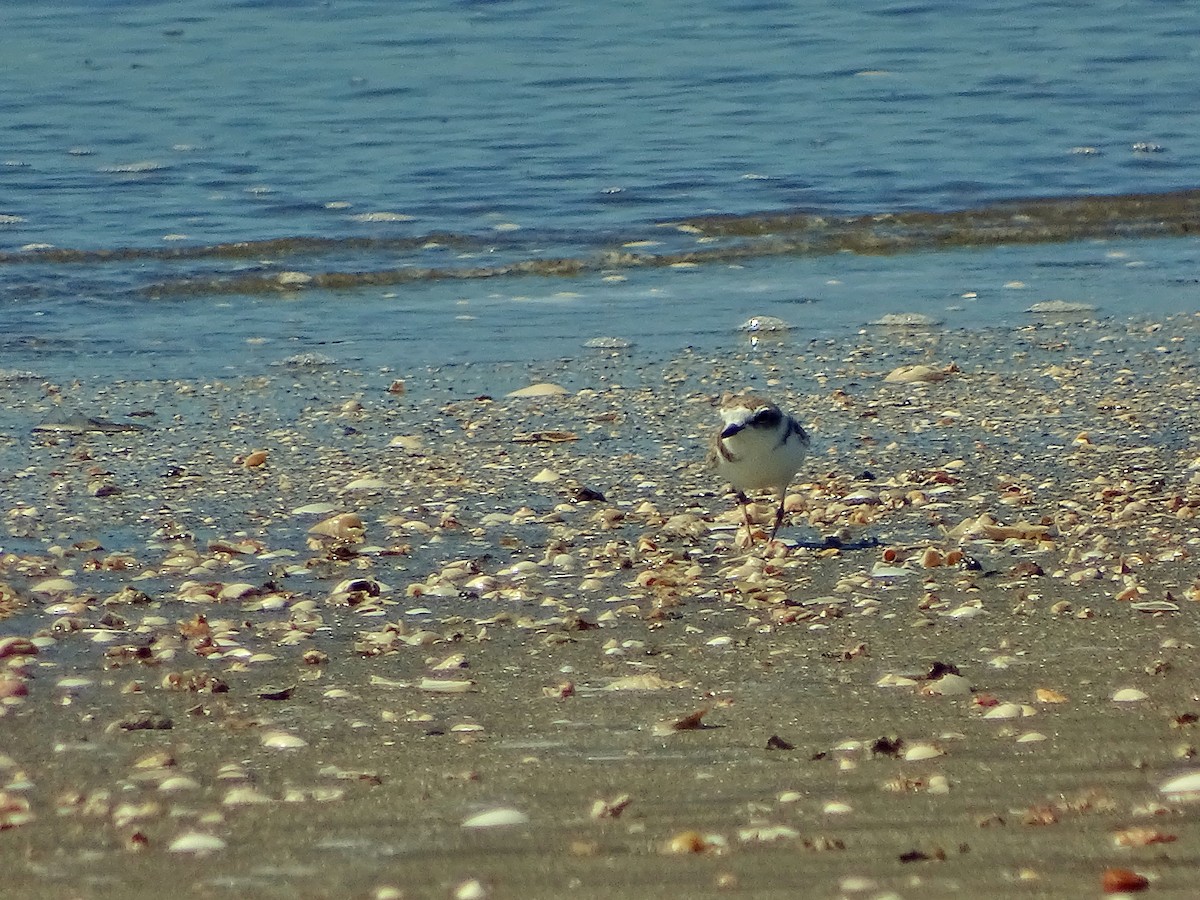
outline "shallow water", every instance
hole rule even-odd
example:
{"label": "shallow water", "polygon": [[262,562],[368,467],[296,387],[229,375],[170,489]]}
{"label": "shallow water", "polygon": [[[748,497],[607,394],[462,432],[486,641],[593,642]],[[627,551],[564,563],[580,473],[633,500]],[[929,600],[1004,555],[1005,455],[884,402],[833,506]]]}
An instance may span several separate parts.
{"label": "shallow water", "polygon": [[[664,0],[629,9],[558,6],[530,1],[494,3],[247,3],[10,4],[0,34],[0,72],[9,86],[0,105],[8,123],[0,249],[17,252],[0,269],[0,328],[5,366],[116,372],[115,356],[136,371],[205,372],[259,365],[263,353],[331,344],[363,356],[445,361],[546,358],[573,351],[572,340],[611,333],[672,349],[716,339],[750,315],[790,313],[811,330],[860,327],[877,310],[941,313],[957,294],[1024,279],[1040,292],[1083,288],[1113,315],[1187,305],[1195,255],[1190,240],[1117,247],[1159,268],[1138,291],[1088,246],[817,260],[779,259],[728,271],[720,263],[681,273],[586,272],[576,279],[520,278],[307,291],[299,303],[206,295],[204,281],[294,271],[360,273],[414,266],[440,271],[559,257],[588,259],[634,239],[644,254],[705,247],[659,224],[704,216],[799,210],[829,216],[979,208],[1006,199],[1179,190],[1196,185],[1197,111],[1188,91],[1197,57],[1192,13],[1185,4],[1038,4],[1017,0],[966,13],[954,5],[727,3],[696,11]],[[107,254],[109,262],[13,262],[41,245]],[[190,255],[190,249],[282,239],[241,256]],[[146,301],[148,285],[200,284],[183,297]],[[331,242],[324,250],[286,251],[297,238]],[[184,250],[182,260],[153,255]]]}

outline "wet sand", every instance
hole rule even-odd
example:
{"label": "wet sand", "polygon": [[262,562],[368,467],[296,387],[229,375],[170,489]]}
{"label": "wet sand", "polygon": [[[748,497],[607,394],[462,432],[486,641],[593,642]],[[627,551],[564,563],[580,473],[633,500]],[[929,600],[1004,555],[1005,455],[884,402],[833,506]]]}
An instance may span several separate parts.
{"label": "wet sand", "polygon": [[[1195,404],[1200,317],[1155,322],[1079,321],[977,333],[874,328],[841,342],[787,340],[716,359],[689,352],[664,361],[616,350],[518,369],[349,370],[315,358],[226,382],[49,383],[11,373],[3,382],[0,565],[0,858],[12,896],[487,897],[1096,897],[1107,869],[1128,869],[1148,879],[1147,897],[1194,897],[1200,808],[1158,788],[1196,763],[1200,478]],[[702,462],[720,393],[745,386],[769,395],[811,427],[815,450],[794,484],[780,544],[739,547],[735,503]],[[510,399],[507,391],[545,380],[569,393]]]}

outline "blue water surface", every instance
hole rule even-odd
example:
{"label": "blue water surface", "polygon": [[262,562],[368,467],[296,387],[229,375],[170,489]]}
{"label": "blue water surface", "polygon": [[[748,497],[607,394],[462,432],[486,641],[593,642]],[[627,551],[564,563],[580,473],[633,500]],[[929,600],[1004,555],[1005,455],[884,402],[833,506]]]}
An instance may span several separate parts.
{"label": "blue water surface", "polygon": [[[260,2],[13,2],[0,10],[0,114],[3,118],[0,250],[43,245],[89,249],[202,245],[292,237],[467,235],[519,241],[522,254],[585,252],[691,215],[802,209],[836,215],[967,208],[1011,198],[1164,191],[1198,183],[1200,13],[1185,0],[960,3],[720,2],[564,3],[541,0]],[[574,290],[575,337],[587,336],[641,301],[646,279],[677,302],[644,308],[643,337],[664,329],[678,345],[693,340],[685,321],[725,330],[756,307],[729,301],[772,278],[772,293],[798,299],[838,273],[836,263],[795,258],[721,272],[663,274],[596,286],[493,284],[409,286],[401,292],[416,314],[405,324],[351,311],[387,306],[395,290],[240,304],[197,296],[173,304],[168,321],[213,340],[213,354],[229,356],[244,345],[219,338],[230,321],[258,331],[251,309],[268,304],[279,341],[299,311],[309,308],[325,330],[373,328],[379,337],[436,348],[440,334],[421,325],[498,296],[507,311],[486,352],[530,354],[546,316],[511,298]],[[152,264],[137,262],[7,268],[0,272],[0,332],[48,340],[56,319],[139,352],[157,345],[164,366],[186,357],[186,344],[152,338],[163,309],[135,293]],[[945,280],[950,264],[928,254],[846,265],[880,269],[895,308],[936,305],[972,278]],[[1183,285],[1196,253],[1185,239],[1157,263],[1164,281]],[[996,284],[1009,280],[1005,253],[986,250],[970,258]],[[860,305],[829,300],[830,320],[860,326]],[[390,252],[368,253],[353,265],[368,269],[396,264]],[[1,364],[21,362],[27,342],[7,344]],[[176,275],[202,273],[211,262],[172,263]],[[1049,247],[1035,254],[1047,262],[1084,251]],[[1102,300],[1122,309],[1117,281]]]}

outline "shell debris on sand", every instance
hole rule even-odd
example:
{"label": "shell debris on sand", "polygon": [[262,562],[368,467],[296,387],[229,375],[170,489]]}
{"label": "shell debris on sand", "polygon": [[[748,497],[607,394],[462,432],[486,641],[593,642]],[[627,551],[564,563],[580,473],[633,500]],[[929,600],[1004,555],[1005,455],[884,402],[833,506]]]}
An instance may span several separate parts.
{"label": "shell debris on sand", "polygon": [[[702,895],[735,868],[739,890],[836,895],[844,882],[893,888],[901,853],[931,894],[1004,892],[1022,870],[1048,896],[1072,896],[1078,874],[1128,866],[1159,896],[1187,897],[1192,886],[1150,853],[1180,854],[1197,843],[1196,714],[1200,453],[1179,435],[1199,434],[1194,363],[1181,351],[1200,342],[1200,319],[1153,323],[1074,322],[985,335],[906,327],[847,339],[655,358],[591,351],[523,376],[572,391],[512,399],[497,391],[513,371],[453,366],[395,373],[302,359],[244,378],[46,385],[40,380],[3,383],[8,415],[45,423],[63,403],[118,422],[127,410],[156,410],[154,430],[30,432],[21,447],[0,446],[10,477],[0,479],[0,717],[0,818],[31,863],[8,870],[13,889],[35,897],[82,876],[126,884],[130,865],[159,886],[197,858],[248,884],[277,858],[320,859],[303,877],[316,893],[392,884],[412,895],[442,896],[473,881],[499,897],[518,883],[532,896],[554,896],[615,866],[642,895],[669,871],[672,893]],[[735,545],[728,499],[702,462],[716,397],[749,378],[810,421],[821,449],[792,483],[778,542],[750,553]],[[1071,852],[1071,873],[1040,865],[1028,846],[1045,838]],[[925,366],[934,380],[882,381],[900,365]],[[399,846],[423,860],[403,884],[394,859]],[[263,445],[270,456],[250,471],[234,460]],[[122,487],[104,497],[87,489],[95,481]]]}

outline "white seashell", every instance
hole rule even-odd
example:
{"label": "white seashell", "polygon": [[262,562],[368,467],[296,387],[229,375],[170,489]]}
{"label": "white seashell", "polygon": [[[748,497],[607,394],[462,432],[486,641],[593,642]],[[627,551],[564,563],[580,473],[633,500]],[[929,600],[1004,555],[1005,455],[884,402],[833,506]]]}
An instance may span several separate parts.
{"label": "white seashell", "polygon": [[273,799],[253,787],[247,786],[239,786],[228,791],[222,801],[223,806],[240,806],[273,803]]}
{"label": "white seashell", "polygon": [[440,693],[464,693],[472,691],[475,686],[475,682],[470,680],[461,680],[439,679],[424,677],[418,684],[419,689],[429,692]]}
{"label": "white seashell", "polygon": [[943,381],[948,377],[948,372],[943,369],[939,369],[923,364],[903,365],[891,371],[885,376],[884,381],[888,383],[925,383]]}
{"label": "white seashell", "polygon": [[175,838],[168,847],[168,852],[202,855],[225,849],[226,843],[221,839],[215,836],[197,832],[187,832]]}
{"label": "white seashell", "polygon": [[296,749],[308,746],[308,742],[298,736],[282,731],[273,730],[264,732],[261,737],[262,746],[272,749],[287,750]]}
{"label": "white seashell", "polygon": [[365,526],[360,517],[354,513],[342,513],[330,517],[309,528],[309,533],[323,535],[339,539],[345,539],[359,536]]}
{"label": "white seashell", "polygon": [[487,828],[519,825],[528,823],[529,817],[524,813],[514,808],[497,808],[473,815],[462,822],[462,828]]}
{"label": "white seashell", "polygon": [[1047,736],[1039,732],[1026,732],[1017,737],[1016,742],[1019,743],[1033,743],[1047,740]]}
{"label": "white seashell", "polygon": [[950,784],[945,775],[932,775],[928,780],[926,791],[928,794],[942,795],[950,793]]}
{"label": "white seashell", "polygon": [[878,883],[874,880],[865,876],[845,876],[839,883],[839,888],[843,895],[865,895],[874,892],[878,890]]}
{"label": "white seashell", "polygon": [[529,480],[533,483],[541,484],[546,483],[552,483],[557,481],[562,477],[560,473],[548,468],[544,468]]}
{"label": "white seashell", "polygon": [[53,594],[63,594],[74,590],[76,586],[74,582],[64,577],[50,577],[37,582],[29,588],[32,593]]}
{"label": "white seashell", "polygon": [[984,714],[983,718],[993,720],[1002,720],[1018,718],[1025,716],[1027,708],[1015,703],[1003,703],[990,709]]}
{"label": "white seashell", "polygon": [[455,886],[451,895],[454,900],[486,900],[490,896],[490,892],[485,884],[478,879],[472,878]]}
{"label": "white seashell", "polygon": [[557,396],[565,395],[569,393],[566,389],[558,385],[547,383],[538,383],[508,393],[506,396],[515,398]]}
{"label": "white seashell", "polygon": [[326,502],[308,504],[291,510],[291,515],[297,516],[310,515],[324,515],[332,512],[338,508],[337,504]]}
{"label": "white seashell", "polygon": [[822,812],[827,815],[845,815],[853,812],[853,807],[844,801],[838,801],[828,801],[822,808]]}
{"label": "white seashell", "polygon": [[1096,310],[1096,306],[1083,302],[1064,301],[1060,299],[1035,302],[1025,310],[1030,313],[1076,313],[1091,312]]}
{"label": "white seashell", "polygon": [[891,313],[883,315],[880,319],[867,323],[875,326],[892,327],[926,327],[940,324],[940,321],[924,314],[918,313]]}
{"label": "white seashell", "polygon": [[342,491],[376,490],[388,487],[388,482],[383,479],[370,477],[363,477],[354,480],[344,487]]}
{"label": "white seashell", "polygon": [[158,788],[161,792],[172,793],[199,789],[201,785],[196,780],[184,775],[176,775],[167,778],[160,782]]}
{"label": "white seashell", "polygon": [[719,636],[713,638],[706,642],[706,646],[717,647],[725,647],[730,646],[733,642],[733,638],[729,636]]}
{"label": "white seashell", "polygon": [[871,570],[871,576],[874,578],[891,578],[906,577],[912,575],[913,571],[905,568],[876,563]]}
{"label": "white seashell", "polygon": [[799,832],[795,829],[785,825],[763,825],[738,829],[738,840],[744,843],[769,843],[781,840],[792,840],[799,837]]}
{"label": "white seashell", "polygon": [[1200,770],[1194,770],[1174,777],[1160,785],[1158,791],[1173,800],[1190,802],[1200,800]]}
{"label": "white seashell", "polygon": [[904,751],[903,758],[907,761],[918,761],[935,758],[944,755],[944,751],[932,744],[926,743],[918,743],[910,746]]}
{"label": "white seashell", "polygon": [[1130,604],[1130,608],[1136,611],[1145,612],[1176,612],[1180,611],[1180,605],[1164,600],[1155,600],[1153,601],[1146,601],[1134,602]]}
{"label": "white seashell", "polygon": [[946,673],[928,686],[928,693],[943,696],[962,696],[971,693],[971,684],[965,677],[951,673]]}
{"label": "white seashell", "polygon": [[1111,698],[1113,702],[1125,703],[1138,702],[1148,699],[1148,694],[1136,688],[1125,688],[1117,691],[1113,694]]}
{"label": "white seashell", "polygon": [[881,677],[875,684],[880,687],[911,687],[917,684],[917,681],[913,678],[892,673],[888,673]]}

